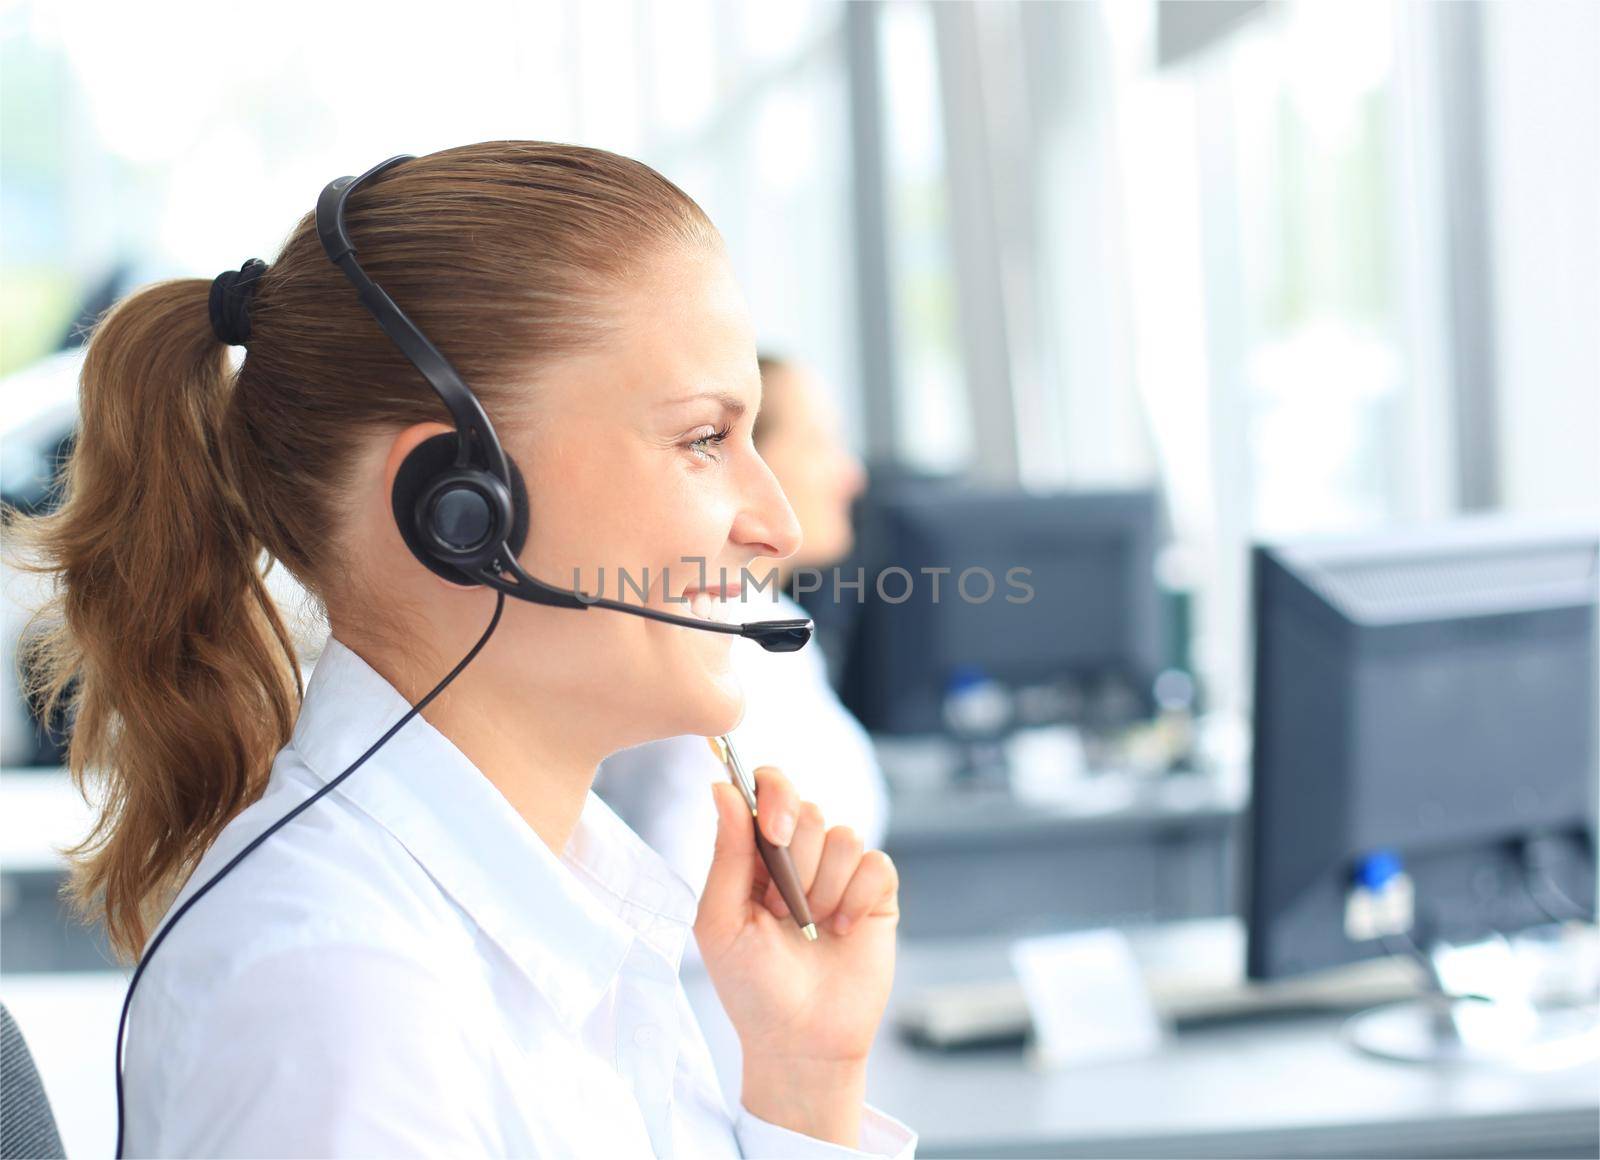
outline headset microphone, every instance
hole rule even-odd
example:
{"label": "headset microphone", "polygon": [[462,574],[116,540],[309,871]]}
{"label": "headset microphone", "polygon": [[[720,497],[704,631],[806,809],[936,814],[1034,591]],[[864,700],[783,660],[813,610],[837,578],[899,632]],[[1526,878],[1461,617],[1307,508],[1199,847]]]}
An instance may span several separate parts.
{"label": "headset microphone", "polygon": [[551,598],[575,598],[582,607],[600,607],[690,628],[739,636],[753,640],[769,651],[778,652],[796,651],[808,643],[812,634],[812,622],[808,619],[782,619],[736,624],[715,622],[597,596],[590,596],[549,585],[530,576],[513,557],[509,556],[500,561],[513,578],[509,583],[494,573],[480,574],[483,583],[530,601],[542,603]]}
{"label": "headset microphone", "polygon": [[596,599],[591,602],[598,606],[692,628],[740,636],[754,641],[769,652],[796,652],[808,643],[812,636],[813,624],[809,618],[779,619],[739,624],[721,624],[673,614],[607,599]]}

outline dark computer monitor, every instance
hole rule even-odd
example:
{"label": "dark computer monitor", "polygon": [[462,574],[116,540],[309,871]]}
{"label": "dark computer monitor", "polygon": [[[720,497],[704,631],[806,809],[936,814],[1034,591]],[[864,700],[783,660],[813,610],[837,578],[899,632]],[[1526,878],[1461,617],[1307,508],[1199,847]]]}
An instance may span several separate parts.
{"label": "dark computer monitor", "polygon": [[1257,979],[1280,977],[1387,953],[1391,939],[1352,937],[1351,886],[1375,864],[1403,870],[1416,923],[1399,937],[1420,946],[1473,941],[1561,917],[1593,916],[1595,903],[1596,746],[1596,594],[1600,579],[1600,532],[1593,526],[1531,526],[1482,518],[1349,540],[1260,547],[1254,549],[1254,753],[1247,863],[1248,974]]}
{"label": "dark computer monitor", "polygon": [[[1145,712],[1161,659],[1158,598],[1154,570],[1159,502],[1152,491],[1036,493],[974,487],[939,481],[911,481],[874,489],[859,520],[868,580],[841,681],[841,697],[868,729],[885,734],[924,734],[944,731],[943,704],[953,682],[986,677],[1013,691],[1056,692],[1059,697],[1023,697],[1023,705],[1059,704],[1067,720],[1076,714]],[[899,569],[915,581],[902,601],[903,576],[888,569]],[[931,570],[945,569],[935,601]],[[989,589],[984,572],[994,579],[994,593],[986,600],[976,599]],[[963,594],[960,576],[974,570]],[[886,576],[882,593],[874,580]]]}

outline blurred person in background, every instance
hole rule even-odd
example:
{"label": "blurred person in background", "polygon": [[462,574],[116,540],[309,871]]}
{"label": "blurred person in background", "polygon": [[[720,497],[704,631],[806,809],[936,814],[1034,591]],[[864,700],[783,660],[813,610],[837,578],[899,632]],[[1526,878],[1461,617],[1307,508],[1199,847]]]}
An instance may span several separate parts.
{"label": "blurred person in background", "polygon": [[[731,735],[748,768],[771,764],[782,769],[803,796],[818,805],[842,843],[854,839],[869,849],[880,845],[888,825],[889,797],[868,733],[841,703],[828,680],[826,658],[815,639],[800,655],[785,658],[736,641],[732,661],[747,694],[745,716]],[[765,352],[759,358],[764,400],[752,431],[757,451],[772,470],[796,515],[802,534],[798,552],[783,560],[755,560],[748,572],[759,581],[776,567],[777,584],[747,597],[754,618],[805,616],[806,612],[788,594],[798,568],[824,572],[817,599],[833,599],[831,568],[848,555],[855,544],[850,505],[866,486],[866,472],[845,441],[841,419],[823,382],[803,363]],[[699,893],[705,886],[717,816],[705,785],[727,777],[701,736],[681,736],[647,743],[607,757],[594,784],[596,792]],[[699,963],[689,948],[684,962]]]}

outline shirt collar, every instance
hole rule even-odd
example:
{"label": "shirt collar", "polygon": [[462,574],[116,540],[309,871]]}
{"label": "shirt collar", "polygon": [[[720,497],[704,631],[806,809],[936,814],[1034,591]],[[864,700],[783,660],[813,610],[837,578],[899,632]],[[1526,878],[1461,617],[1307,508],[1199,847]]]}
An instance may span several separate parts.
{"label": "shirt collar", "polygon": [[[643,939],[676,969],[698,905],[693,889],[590,789],[574,834],[559,859],[498,790],[449,739],[418,714],[334,791],[349,799],[392,834],[550,1000],[569,1027],[579,1027],[607,993],[636,939]],[[330,637],[310,676],[291,742],[317,780],[325,782],[340,774],[411,708],[401,694],[349,647]]]}

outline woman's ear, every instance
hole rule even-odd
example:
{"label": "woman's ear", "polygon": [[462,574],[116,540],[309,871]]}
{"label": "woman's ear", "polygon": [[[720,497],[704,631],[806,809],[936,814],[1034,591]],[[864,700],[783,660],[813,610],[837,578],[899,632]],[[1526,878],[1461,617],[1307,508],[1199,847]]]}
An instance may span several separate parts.
{"label": "woman's ear", "polygon": [[454,432],[454,427],[438,422],[424,422],[414,424],[398,432],[391,443],[384,465],[383,478],[385,498],[392,493],[396,477],[403,462],[418,445],[435,436]]}
{"label": "woman's ear", "polygon": [[[406,535],[395,522],[405,517],[395,506],[394,494],[397,480],[406,461],[416,449],[429,440],[442,435],[453,435],[456,428],[437,422],[422,422],[410,426],[397,433],[390,444],[383,467],[384,509],[391,516],[389,533],[405,543],[406,555],[417,563],[422,564]],[[441,585],[457,591],[476,585],[464,585],[438,574],[432,566],[424,564]]]}

